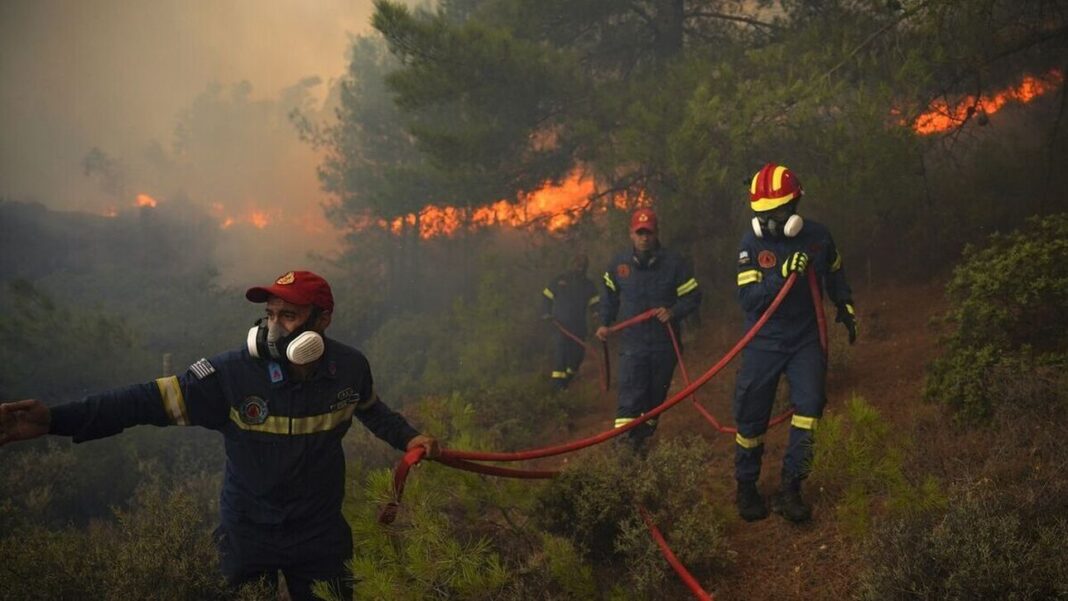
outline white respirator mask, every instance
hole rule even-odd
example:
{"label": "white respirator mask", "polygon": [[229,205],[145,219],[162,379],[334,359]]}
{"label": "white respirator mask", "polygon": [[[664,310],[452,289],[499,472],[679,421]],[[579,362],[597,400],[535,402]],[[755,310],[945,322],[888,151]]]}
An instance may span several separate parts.
{"label": "white respirator mask", "polygon": [[777,209],[759,213],[753,217],[751,222],[754,233],[758,238],[770,237],[775,238],[784,236],[790,238],[797,236],[803,228],[804,220],[796,211],[797,199]]}
{"label": "white respirator mask", "polygon": [[268,326],[266,319],[260,318],[248,332],[246,342],[250,355],[255,358],[287,362],[297,365],[307,365],[319,359],[325,352],[325,342],[320,334],[309,328],[318,318],[320,312],[316,307],[303,325],[292,333],[288,333],[278,325]]}

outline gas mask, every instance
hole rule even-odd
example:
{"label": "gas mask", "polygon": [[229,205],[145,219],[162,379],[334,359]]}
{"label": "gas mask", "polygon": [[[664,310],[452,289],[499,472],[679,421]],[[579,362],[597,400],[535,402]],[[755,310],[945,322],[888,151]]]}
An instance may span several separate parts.
{"label": "gas mask", "polygon": [[777,238],[784,237],[791,238],[796,236],[802,230],[804,222],[802,217],[796,213],[796,200],[774,210],[757,213],[752,220],[752,227],[755,235],[759,238]]}
{"label": "gas mask", "polygon": [[325,351],[325,344],[321,335],[310,328],[316,322],[321,311],[314,306],[307,320],[293,332],[288,333],[276,323],[270,327],[265,318],[260,318],[248,332],[247,339],[247,347],[252,357],[291,363],[295,365],[306,365],[320,358]]}

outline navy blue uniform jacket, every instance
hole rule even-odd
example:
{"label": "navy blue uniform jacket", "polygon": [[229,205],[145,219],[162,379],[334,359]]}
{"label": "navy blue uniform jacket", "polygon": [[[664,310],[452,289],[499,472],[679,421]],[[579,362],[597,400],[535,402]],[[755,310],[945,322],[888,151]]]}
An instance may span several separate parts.
{"label": "navy blue uniform jacket", "polygon": [[221,500],[223,523],[285,524],[337,519],[344,494],[345,464],[341,442],[354,416],[380,438],[401,451],[417,433],[403,417],[391,410],[375,396],[369,362],[358,350],[326,338],[326,349],[315,373],[305,381],[292,381],[278,364],[252,358],[244,348],[198,361],[184,374],[118,389],[52,408],[51,434],[72,436],[75,443],[110,436],[136,424],[201,426],[223,433],[227,458]]}
{"label": "navy blue uniform jacket", "polygon": [[[745,330],[751,328],[781,289],[785,281],[781,269],[786,259],[795,252],[802,251],[809,256],[809,269],[815,270],[820,282],[836,306],[851,301],[851,291],[846,281],[841,257],[827,228],[819,223],[805,219],[802,230],[793,238],[758,238],[751,230],[742,237],[738,259],[738,297],[745,314]],[[785,352],[792,352],[818,339],[818,328],[810,291],[805,276],[801,276],[777,310],[748,346],[755,349]]]}
{"label": "navy blue uniform jacket", "polygon": [[[617,321],[623,321],[653,308],[664,307],[671,309],[673,326],[677,337],[681,335],[679,321],[697,309],[701,300],[701,292],[690,264],[677,253],[661,247],[651,252],[648,259],[643,262],[632,250],[617,254],[609,264],[603,276],[604,291],[601,296],[602,324],[608,326]],[[643,350],[672,350],[672,343],[665,327],[655,318],[625,329],[620,333],[623,353]]]}
{"label": "navy blue uniform jacket", "polygon": [[586,277],[585,273],[578,271],[569,271],[554,278],[543,290],[543,313],[550,314],[566,328],[573,333],[580,337],[585,337],[587,332],[586,312],[599,303],[599,297],[594,284]]}

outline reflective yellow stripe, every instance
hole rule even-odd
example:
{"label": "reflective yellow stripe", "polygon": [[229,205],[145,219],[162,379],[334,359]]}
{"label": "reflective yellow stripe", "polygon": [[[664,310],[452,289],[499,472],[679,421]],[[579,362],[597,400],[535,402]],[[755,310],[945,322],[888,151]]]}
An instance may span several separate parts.
{"label": "reflective yellow stripe", "polygon": [[600,302],[599,294],[595,296],[591,297],[589,301],[588,302],[588,306],[591,306]]}
{"label": "reflective yellow stripe", "polygon": [[618,428],[626,425],[635,420],[637,418],[616,418],[614,424],[614,428]]}
{"label": "reflective yellow stripe", "polygon": [[681,285],[677,289],[677,296],[681,297],[682,296],[692,291],[698,287],[698,284],[695,278],[690,278],[689,280]]}
{"label": "reflective yellow stripe", "polygon": [[846,309],[850,316],[855,316],[855,310],[852,304],[850,303],[846,303],[845,305]]}
{"label": "reflective yellow stripe", "polygon": [[369,408],[379,401],[377,394],[372,390],[372,391],[368,398],[356,404],[356,410],[363,411]]}
{"label": "reflective yellow stripe", "polygon": [[837,271],[841,268],[842,264],[842,259],[840,254],[836,249],[836,254],[835,259],[830,268],[830,271],[833,272]]}
{"label": "reflective yellow stripe", "polygon": [[743,448],[750,449],[758,447],[762,445],[762,440],[763,436],[759,436],[752,438],[748,438],[736,432],[736,443]]}
{"label": "reflective yellow stripe", "polygon": [[773,173],[772,190],[777,190],[781,189],[782,185],[782,179],[783,175],[786,171],[786,168],[783,166],[777,166]]}
{"label": "reflective yellow stripe", "polygon": [[243,422],[237,409],[232,407],[230,411],[230,419],[240,428],[244,430],[277,434],[305,435],[332,430],[351,419],[356,408],[355,405],[347,405],[333,412],[298,418],[291,418],[284,416],[270,416],[261,424],[248,424]]}
{"label": "reflective yellow stripe", "polygon": [[791,419],[791,426],[801,429],[812,430],[816,429],[818,418],[812,417],[808,417],[794,414]]}
{"label": "reflective yellow stripe", "polygon": [[273,434],[289,434],[289,417],[268,416],[263,424],[247,424],[242,421],[239,413],[236,408],[231,407],[230,414],[230,419],[240,428],[244,430],[272,433]]}
{"label": "reflective yellow stripe", "polygon": [[552,371],[550,376],[554,379],[565,379],[569,376],[566,372],[562,371]]}
{"label": "reflective yellow stripe", "polygon": [[161,395],[163,407],[169,418],[172,424],[186,426],[190,424],[182,391],[180,385],[176,376],[167,376],[169,377],[160,378],[155,381]]}
{"label": "reflective yellow stripe", "polygon": [[762,273],[758,270],[747,270],[739,273],[737,277],[737,282],[738,286],[743,286],[748,284],[762,281]]}
{"label": "reflective yellow stripe", "polygon": [[542,294],[546,297],[551,300],[554,300],[555,297],[552,291],[548,288],[544,288]]}
{"label": "reflective yellow stripe", "polygon": [[616,287],[609,274],[605,272],[603,277],[606,285],[611,291],[616,291]]}
{"label": "reflective yellow stripe", "polygon": [[338,410],[328,413],[293,419],[292,434],[312,434],[312,433],[329,431],[350,420],[355,410],[355,405],[348,405]]}
{"label": "reflective yellow stripe", "polygon": [[752,210],[759,212],[771,210],[783,205],[793,199],[795,195],[793,192],[784,196],[769,198],[764,198],[750,203]]}

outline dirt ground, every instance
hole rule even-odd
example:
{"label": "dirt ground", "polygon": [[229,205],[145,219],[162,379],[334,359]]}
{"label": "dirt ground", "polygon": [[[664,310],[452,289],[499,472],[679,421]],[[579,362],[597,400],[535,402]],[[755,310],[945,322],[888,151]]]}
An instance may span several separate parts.
{"label": "dirt ground", "polygon": [[[937,351],[937,333],[930,320],[945,311],[942,284],[879,286],[855,293],[860,323],[860,336],[854,347],[847,344],[844,327],[834,323],[834,308],[828,308],[831,354],[828,378],[828,413],[840,410],[852,395],[862,396],[890,422],[911,433],[932,427],[941,418],[939,409],[921,402],[924,368]],[[860,568],[856,551],[841,534],[830,504],[816,491],[806,490],[806,497],[814,506],[813,522],[798,527],[773,514],[765,520],[749,524],[738,519],[730,523],[726,532],[735,566],[721,581],[701,583],[718,601],[807,600],[849,598],[854,576]],[[697,434],[716,449],[716,459],[710,467],[709,495],[722,499],[726,511],[733,515],[733,436],[716,433],[692,406],[685,400],[662,417],[657,437]],[[687,349],[685,359],[691,377],[696,377],[721,357],[740,334],[740,323],[706,323]],[[698,392],[699,401],[723,424],[732,424],[730,406],[737,360]],[[768,496],[775,490],[789,427],[779,426],[768,433],[760,489]],[[614,392],[603,397],[604,410],[591,411],[571,424],[572,433],[594,433],[604,430],[614,405]],[[598,378],[594,356],[582,369],[587,383]],[[684,385],[678,369],[672,392]]]}

